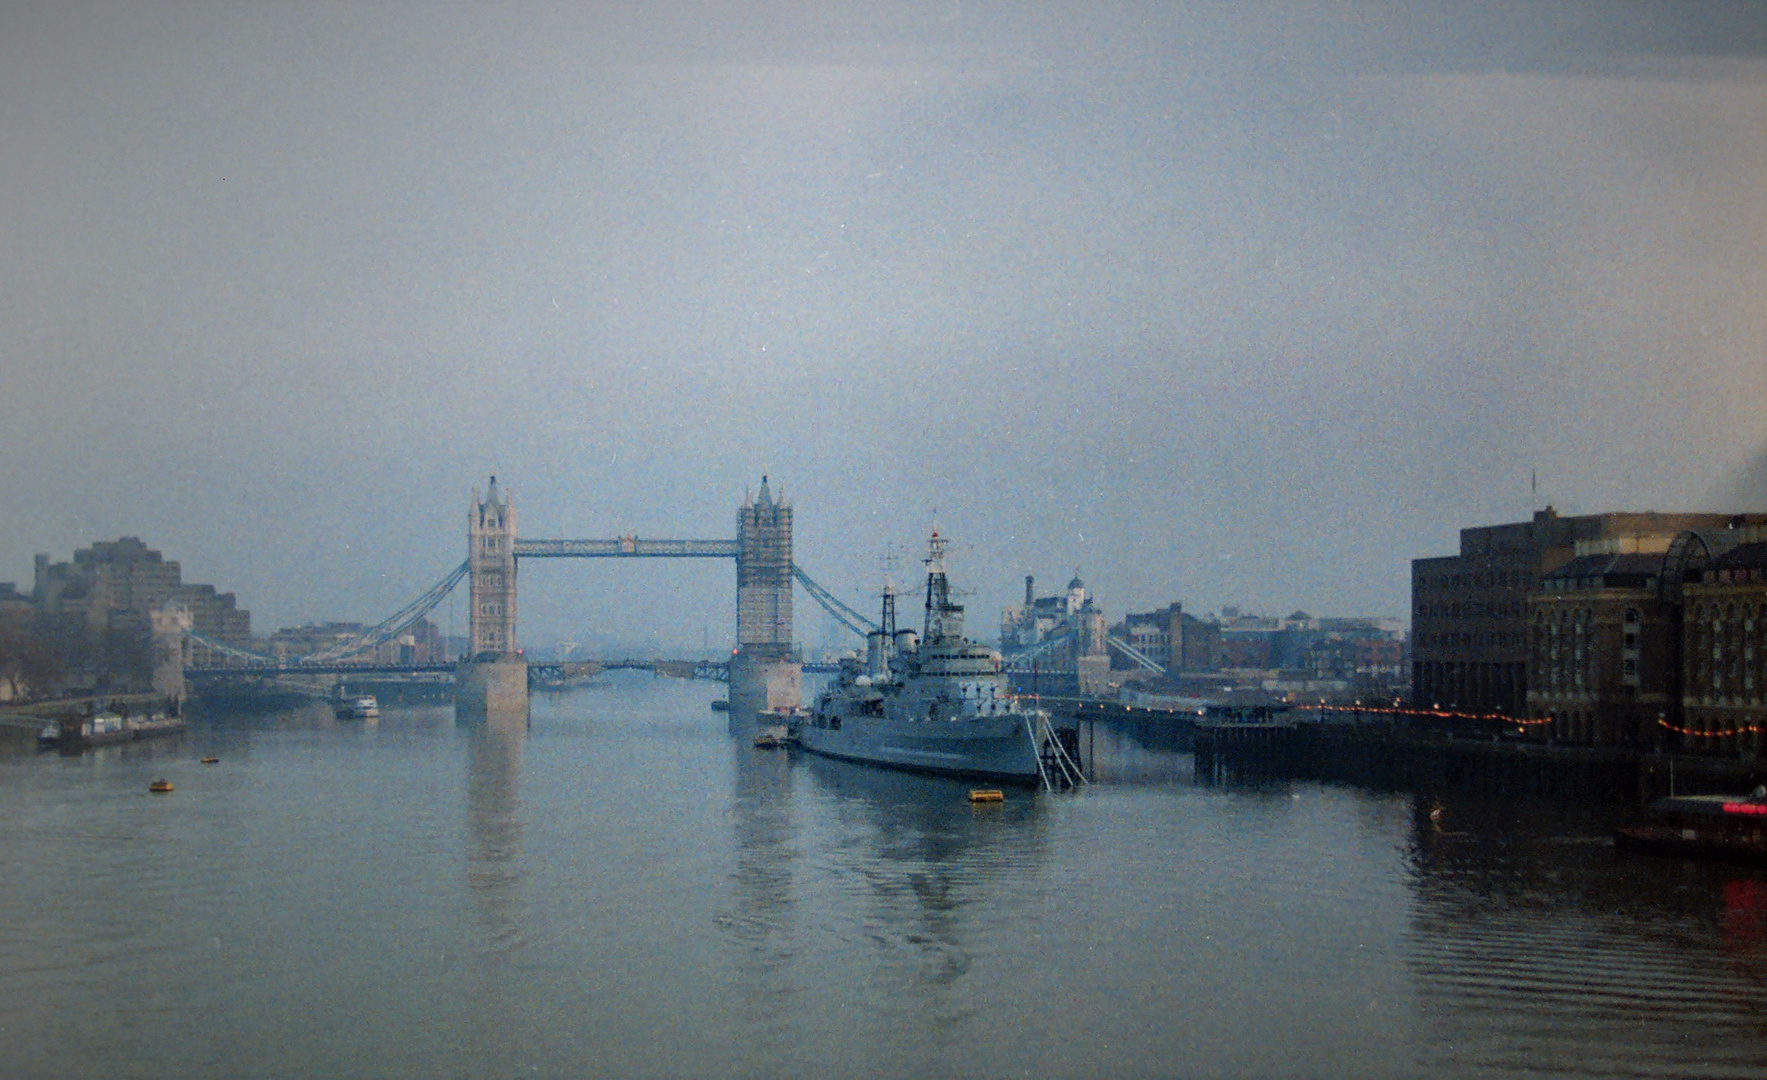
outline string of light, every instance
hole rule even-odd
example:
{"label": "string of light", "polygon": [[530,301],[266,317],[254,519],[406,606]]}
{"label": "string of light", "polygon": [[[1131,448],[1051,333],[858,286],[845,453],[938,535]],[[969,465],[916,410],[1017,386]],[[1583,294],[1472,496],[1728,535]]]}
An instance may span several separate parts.
{"label": "string of light", "polygon": [[1659,719],[1658,724],[1662,727],[1673,732],[1686,736],[1704,738],[1717,738],[1745,734],[1759,735],[1767,729],[1760,725],[1746,725],[1733,729],[1718,731],[1703,731],[1680,727],[1670,723],[1665,719]]}

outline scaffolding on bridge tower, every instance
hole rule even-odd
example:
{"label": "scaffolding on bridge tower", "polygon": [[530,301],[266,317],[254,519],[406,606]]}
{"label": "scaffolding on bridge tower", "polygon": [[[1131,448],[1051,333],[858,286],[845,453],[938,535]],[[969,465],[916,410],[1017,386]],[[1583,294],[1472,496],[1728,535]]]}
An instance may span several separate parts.
{"label": "scaffolding on bridge tower", "polygon": [[793,639],[792,591],[793,577],[792,540],[792,508],[782,499],[776,501],[770,492],[768,478],[763,475],[758,495],[751,500],[747,494],[737,514],[736,572],[737,580],[737,650],[760,659],[783,659],[791,656]]}

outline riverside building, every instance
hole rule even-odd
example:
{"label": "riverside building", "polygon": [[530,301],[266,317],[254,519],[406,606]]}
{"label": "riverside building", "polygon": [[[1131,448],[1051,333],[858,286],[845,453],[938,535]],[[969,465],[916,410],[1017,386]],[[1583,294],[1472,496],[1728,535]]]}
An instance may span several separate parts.
{"label": "riverside building", "polygon": [[1529,716],[1529,664],[1533,642],[1528,601],[1549,575],[1576,557],[1578,543],[1609,542],[1662,553],[1677,535],[1692,531],[1718,532],[1767,523],[1767,515],[1620,513],[1561,517],[1549,506],[1525,522],[1462,529],[1459,555],[1419,559],[1412,562],[1412,702],[1418,707],[1523,717]]}
{"label": "riverside building", "polygon": [[[190,614],[192,631],[209,639],[240,648],[251,648],[250,612],[238,607],[234,593],[219,593],[213,585],[182,583],[180,562],[169,560],[134,536],[78,549],[70,562],[51,563],[48,554],[36,555],[33,603],[44,614],[69,618],[93,631],[149,627],[153,611],[180,603]],[[189,663],[196,665],[224,662],[222,655],[192,641]]]}
{"label": "riverside building", "polygon": [[1759,756],[1767,752],[1767,529],[1750,530],[1738,545],[1710,559],[1684,587],[1684,613],[1682,623],[1682,719],[1671,741],[1675,748]]}
{"label": "riverside building", "polygon": [[1767,720],[1763,641],[1767,586],[1762,576],[1767,557],[1767,528],[1745,526],[1719,530],[1690,530],[1668,540],[1581,542],[1571,560],[1546,576],[1529,604],[1532,633],[1528,702],[1536,730],[1558,743],[1753,755],[1763,749],[1760,729]]}

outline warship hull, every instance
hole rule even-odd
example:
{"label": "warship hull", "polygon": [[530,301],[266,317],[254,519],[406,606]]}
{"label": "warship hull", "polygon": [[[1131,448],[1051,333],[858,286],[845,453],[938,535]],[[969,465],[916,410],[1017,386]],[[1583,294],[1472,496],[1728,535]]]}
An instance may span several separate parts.
{"label": "warship hull", "polygon": [[840,727],[818,727],[800,721],[793,732],[797,746],[808,753],[888,768],[1022,786],[1036,786],[1041,782],[1036,749],[1028,716],[1000,716],[947,722],[866,717],[846,717]]}

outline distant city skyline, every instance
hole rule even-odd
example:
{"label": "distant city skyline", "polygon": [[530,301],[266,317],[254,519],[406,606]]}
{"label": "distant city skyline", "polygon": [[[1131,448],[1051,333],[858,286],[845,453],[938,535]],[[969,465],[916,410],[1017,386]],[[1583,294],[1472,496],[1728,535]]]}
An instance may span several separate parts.
{"label": "distant city skyline", "polygon": [[[1104,11],[1090,5],[760,5],[216,8],[192,4],[0,7],[0,448],[12,479],[0,536],[0,579],[29,583],[32,559],[134,534],[249,607],[259,627],[382,618],[460,563],[469,493],[493,472],[517,494],[525,536],[729,536],[742,492],[768,473],[796,507],[796,560],[847,599],[870,597],[886,543],[912,558],[935,521],[955,539],[952,575],[983,626],[1020,595],[1024,573],[1063,581],[1075,565],[1113,613],[1166,605],[1407,617],[1410,559],[1453,552],[1459,528],[1524,519],[1541,502],[1565,512],[1767,510],[1767,201],[1767,23],[1756,4],[1567,3],[1481,8],[1308,3]],[[524,567],[520,634],[538,642],[597,630],[694,646],[735,619],[729,566]]]}

